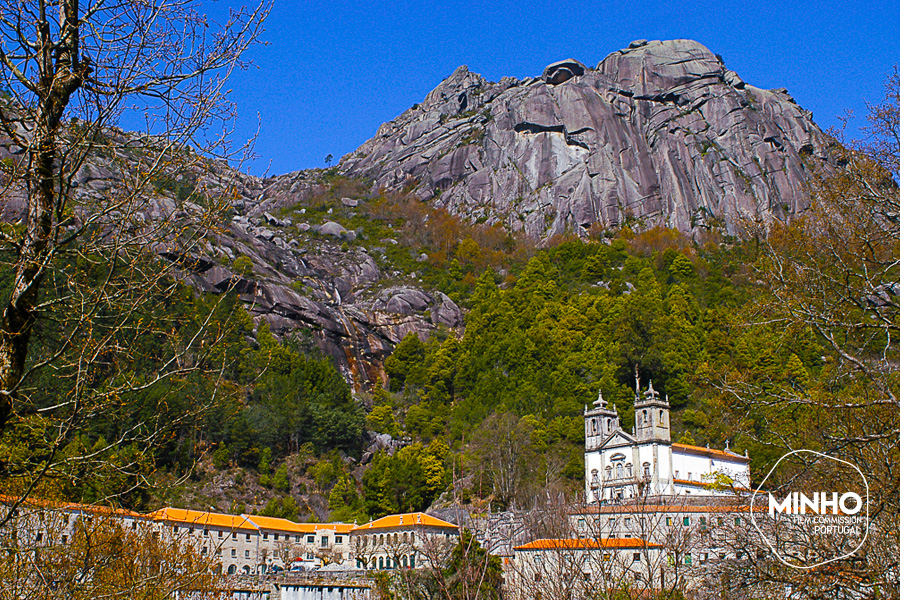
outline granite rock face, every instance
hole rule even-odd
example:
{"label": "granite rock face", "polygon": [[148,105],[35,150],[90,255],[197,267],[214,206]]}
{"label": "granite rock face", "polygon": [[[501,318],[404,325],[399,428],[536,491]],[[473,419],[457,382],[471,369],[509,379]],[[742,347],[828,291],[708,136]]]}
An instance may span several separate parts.
{"label": "granite rock face", "polygon": [[[436,290],[423,290],[411,276],[405,286],[396,283],[405,276],[397,271],[384,272],[373,254],[359,244],[350,245],[357,233],[344,227],[336,214],[318,218],[319,223],[294,222],[308,217],[305,210],[288,211],[324,190],[320,173],[312,170],[261,179],[213,162],[188,173],[194,183],[215,198],[229,198],[231,205],[208,222],[203,208],[165,188],[149,187],[127,216],[109,212],[109,221],[129,221],[126,231],[140,237],[151,230],[152,251],[174,266],[174,274],[196,289],[208,294],[236,293],[253,320],[255,330],[264,325],[278,338],[298,337],[318,346],[356,390],[368,389],[377,382],[386,383],[382,363],[402,337],[412,333],[425,339],[441,326],[461,336],[463,324],[462,310],[449,298]],[[127,178],[135,157],[117,149],[114,155],[91,155],[74,178],[73,196],[76,201],[71,227],[78,225],[96,206],[103,206],[105,191]],[[0,221],[21,222],[26,205],[22,189],[8,187],[0,204]],[[202,238],[184,245],[162,232],[176,232],[191,228],[203,232]],[[0,137],[0,158],[21,155]],[[357,209],[361,200],[342,198],[339,205],[349,210]],[[123,134],[122,148],[127,146],[129,134]]]}
{"label": "granite rock face", "polygon": [[541,77],[521,81],[507,77],[494,84],[461,66],[418,104],[379,129],[376,136],[342,159],[340,169],[347,174],[371,178],[379,186],[394,187],[413,184],[421,198],[475,221],[498,223],[541,239],[567,230],[581,235],[594,225],[606,227],[638,222],[638,226],[662,225],[689,232],[717,225],[730,234],[739,231],[743,220],[781,219],[806,208],[805,184],[814,169],[828,167],[828,139],[784,89],[766,90],[747,84],[702,44],[688,40],[652,41],[639,40],[589,69],[572,59],[550,64]]}

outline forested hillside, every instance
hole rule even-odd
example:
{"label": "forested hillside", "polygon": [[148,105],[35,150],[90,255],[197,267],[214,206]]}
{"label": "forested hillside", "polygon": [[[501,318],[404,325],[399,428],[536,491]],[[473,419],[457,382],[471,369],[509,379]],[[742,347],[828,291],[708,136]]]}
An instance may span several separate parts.
{"label": "forested hillside", "polygon": [[[526,505],[547,490],[575,494],[583,481],[583,410],[600,392],[617,406],[626,427],[631,427],[635,368],[672,402],[676,440],[750,450],[756,472],[766,464],[770,454],[746,434],[748,423],[722,419],[724,397],[709,383],[731,370],[758,372],[778,385],[804,385],[821,362],[821,351],[808,333],[748,326],[759,292],[754,271],[756,244],[710,238],[703,246],[674,231],[656,228],[637,235],[627,228],[595,240],[562,239],[541,250],[489,255],[468,236],[449,243],[437,234],[446,269],[417,265],[434,289],[445,289],[466,311],[465,330],[439,330],[427,339],[407,334],[384,364],[388,382],[369,393],[352,394],[348,384],[308,337],[273,338],[264,324],[256,327],[234,293],[212,297],[186,287],[151,313],[132,318],[176,329],[180,338],[191,336],[211,306],[225,335],[205,359],[208,368],[172,379],[170,386],[130,394],[120,413],[97,417],[66,447],[75,457],[93,447],[104,448],[127,428],[163,421],[166,439],[151,451],[132,446],[106,450],[110,472],[82,487],[67,485],[63,477],[44,480],[42,493],[86,502],[115,497],[124,505],[147,509],[159,503],[216,505],[223,510],[256,510],[297,518],[365,519],[393,512],[426,509],[454,484],[456,501],[501,507]],[[27,462],[28,437],[39,433],[33,427],[4,438],[3,453]],[[65,384],[57,372],[42,379],[35,392],[38,406],[50,406]],[[152,336],[129,368],[135,377],[150,377],[155,368]],[[391,440],[378,442],[375,434],[390,434]],[[97,384],[110,386],[99,369]]]}

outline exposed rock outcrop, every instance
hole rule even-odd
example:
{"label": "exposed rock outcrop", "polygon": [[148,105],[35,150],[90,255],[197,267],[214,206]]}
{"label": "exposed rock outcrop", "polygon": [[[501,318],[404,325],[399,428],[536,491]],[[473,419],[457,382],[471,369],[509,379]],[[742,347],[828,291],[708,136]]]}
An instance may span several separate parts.
{"label": "exposed rock outcrop", "polygon": [[377,135],[340,161],[344,173],[372,178],[379,187],[417,184],[418,195],[469,219],[497,223],[541,238],[568,230],[581,234],[593,225],[612,226],[637,221],[645,226],[664,225],[688,231],[719,224],[734,234],[743,219],[762,220],[784,217],[807,207],[804,187],[813,168],[827,165],[827,138],[784,89],[764,90],[747,84],[700,43],[689,41],[637,41],[589,69],[572,59],[549,65],[541,77],[520,81],[507,77],[493,84],[462,66],[430,93],[423,102],[378,129]]}

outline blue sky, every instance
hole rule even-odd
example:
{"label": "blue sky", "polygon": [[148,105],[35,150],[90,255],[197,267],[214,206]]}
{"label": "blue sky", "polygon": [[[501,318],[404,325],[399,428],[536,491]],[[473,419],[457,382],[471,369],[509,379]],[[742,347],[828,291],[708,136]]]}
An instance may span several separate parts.
{"label": "blue sky", "polygon": [[[299,169],[324,166],[324,157],[332,153],[336,160],[371,137],[382,122],[390,120],[421,99],[460,64],[495,81],[506,74],[521,78],[540,74],[546,64],[571,56],[591,66],[635,39],[695,39],[723,57],[727,65],[749,83],[764,88],[785,87],[824,129],[835,125],[846,109],[857,114],[853,127],[861,127],[866,103],[881,100],[885,77],[900,60],[900,2],[727,2],[567,1],[476,2],[468,1],[424,2],[399,1],[307,2],[276,0],[263,37],[267,44],[247,54],[254,66],[232,77],[232,97],[238,108],[237,137],[245,138],[260,128],[255,152],[261,157],[248,168],[254,174],[278,174]],[[210,1],[211,16],[234,3]]]}

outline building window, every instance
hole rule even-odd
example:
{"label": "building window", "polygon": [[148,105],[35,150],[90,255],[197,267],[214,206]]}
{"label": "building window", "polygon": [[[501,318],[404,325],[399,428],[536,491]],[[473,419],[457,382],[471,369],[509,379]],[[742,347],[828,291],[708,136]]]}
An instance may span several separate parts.
{"label": "building window", "polygon": [[342,536],[335,536],[335,544],[342,544]]}
{"label": "building window", "polygon": [[630,478],[633,474],[632,467],[632,463],[631,465],[630,463],[626,465],[626,476]]}
{"label": "building window", "polygon": [[706,517],[700,517],[700,528],[703,532],[704,531],[708,528],[707,527]]}
{"label": "building window", "polygon": [[232,539],[235,540],[237,539],[237,534],[236,532],[232,532]]}
{"label": "building window", "polygon": [[301,537],[300,535],[296,535],[295,538],[295,542],[298,543],[301,541]]}
{"label": "building window", "polygon": [[279,535],[278,533],[274,533],[274,541],[278,541],[279,539]]}
{"label": "building window", "polygon": [[672,518],[669,516],[667,516],[666,519],[666,526],[671,526],[672,524]]}
{"label": "building window", "polygon": [[416,533],[412,532],[410,534],[410,541],[411,543],[415,543],[415,534]]}
{"label": "building window", "polygon": [[217,548],[216,551],[216,556],[221,556],[222,554],[222,550],[221,548]]}
{"label": "building window", "polygon": [[307,552],[306,557],[306,559],[310,561],[314,560],[314,554],[311,552]]}
{"label": "building window", "polygon": [[675,470],[675,476],[674,474],[675,479],[678,479],[679,477],[679,471],[677,470]]}
{"label": "building window", "polygon": [[236,549],[231,549],[231,554],[232,558],[235,558],[237,556]]}
{"label": "building window", "polygon": [[723,519],[722,517],[718,517],[717,522],[718,526],[722,526],[723,524]]}
{"label": "building window", "polygon": [[627,517],[625,517],[624,521],[624,525],[626,529],[629,529],[631,525],[631,518]]}
{"label": "building window", "polygon": [[246,541],[250,541],[251,537],[251,534],[247,533],[245,536]]}
{"label": "building window", "polygon": [[41,542],[42,540],[42,532],[37,532],[35,538],[36,542]]}
{"label": "building window", "polygon": [[701,564],[707,562],[708,560],[708,553],[701,553],[699,556],[699,560]]}
{"label": "building window", "polygon": [[378,561],[379,569],[384,569],[384,559],[383,557],[379,557]]}
{"label": "building window", "polygon": [[222,539],[224,535],[224,532],[220,530],[218,532],[218,538]]}
{"label": "building window", "polygon": [[687,478],[690,482],[691,481],[693,480],[692,476],[692,472],[688,472]]}
{"label": "building window", "polygon": [[538,572],[539,573],[535,573],[534,577],[534,581],[537,582],[541,582],[542,578],[542,574]]}
{"label": "building window", "polygon": [[641,560],[641,553],[637,552],[633,553],[633,558],[632,562],[640,562]]}
{"label": "building window", "polygon": [[62,535],[61,542],[62,540],[62,544],[67,544],[68,540],[68,536],[66,535]]}
{"label": "building window", "polygon": [[203,532],[204,537],[209,537],[209,531],[208,529],[204,529]]}
{"label": "building window", "polygon": [[250,550],[248,549],[249,550],[245,550],[245,558],[250,558]]}
{"label": "building window", "polygon": [[207,556],[208,551],[207,547],[203,546],[201,550],[201,554],[205,556],[206,554]]}
{"label": "building window", "polygon": [[741,524],[741,519],[740,517],[736,517],[735,520],[735,524],[736,526],[740,526]]}
{"label": "building window", "polygon": [[585,519],[583,518],[579,518],[578,521],[578,528],[583,530],[586,526]]}
{"label": "building window", "polygon": [[173,533],[177,533],[178,531],[178,526],[173,526]]}
{"label": "building window", "polygon": [[327,548],[329,545],[329,540],[328,536],[322,536],[321,539],[321,544],[320,544],[322,548]]}
{"label": "building window", "polygon": [[583,580],[586,582],[590,582],[591,578],[591,574],[588,572],[584,572],[583,575]]}
{"label": "building window", "polygon": [[684,564],[688,566],[690,566],[692,563],[692,557],[690,554],[686,554],[684,560]]}
{"label": "building window", "polygon": [[313,535],[308,535],[307,538],[307,543],[312,544],[316,543],[315,542],[315,536]]}
{"label": "building window", "polygon": [[690,517],[684,517],[683,520],[683,525],[685,526],[689,526],[690,524]]}
{"label": "building window", "polygon": [[263,533],[263,540],[268,540],[268,533]]}

